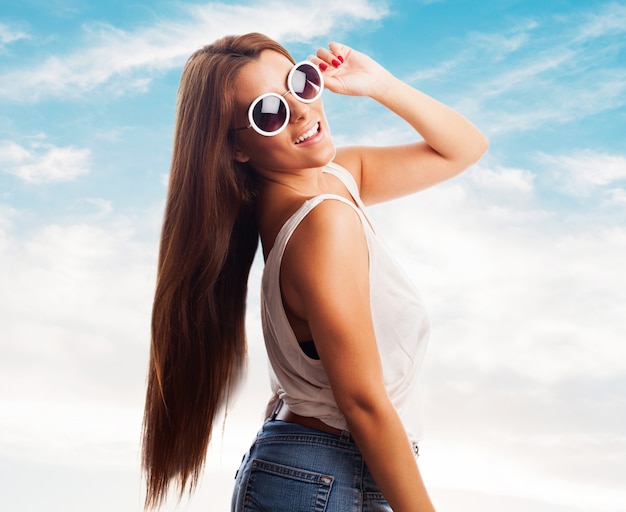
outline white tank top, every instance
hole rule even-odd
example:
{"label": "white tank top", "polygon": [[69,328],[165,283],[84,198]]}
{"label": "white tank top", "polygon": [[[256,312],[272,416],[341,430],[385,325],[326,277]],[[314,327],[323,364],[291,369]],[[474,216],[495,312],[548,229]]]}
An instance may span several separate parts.
{"label": "white tank top", "polygon": [[268,411],[279,397],[297,414],[316,418],[333,427],[346,430],[348,425],[336,404],[326,373],[320,360],[310,358],[302,350],[292,330],[283,306],[280,288],[280,270],[283,253],[292,234],[308,213],[324,200],[338,200],[353,207],[361,219],[369,253],[370,302],[376,339],[381,360],[386,390],[404,425],[410,440],[416,444],[422,437],[422,416],[418,372],[423,360],[429,333],[429,323],[425,308],[415,287],[396,263],[366,217],[355,180],[347,170],[331,162],[323,170],[342,180],[358,206],[338,195],[324,194],[308,199],[283,225],[266,260],[261,287],[261,313],[264,337],[270,364],[270,378],[273,395]]}

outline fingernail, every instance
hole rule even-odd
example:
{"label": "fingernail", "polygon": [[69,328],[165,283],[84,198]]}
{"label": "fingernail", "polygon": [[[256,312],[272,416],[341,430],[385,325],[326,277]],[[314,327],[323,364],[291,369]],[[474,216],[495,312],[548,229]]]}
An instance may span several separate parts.
{"label": "fingernail", "polygon": [[328,67],[328,65],[326,63],[322,62],[319,64],[319,68],[323,71],[325,71]]}
{"label": "fingernail", "polygon": [[340,55],[338,55],[337,58],[341,63],[344,63],[344,58]]}
{"label": "fingernail", "polygon": [[334,59],[333,58],[332,63],[334,67],[339,67],[341,64],[342,63],[337,60],[338,59]]}

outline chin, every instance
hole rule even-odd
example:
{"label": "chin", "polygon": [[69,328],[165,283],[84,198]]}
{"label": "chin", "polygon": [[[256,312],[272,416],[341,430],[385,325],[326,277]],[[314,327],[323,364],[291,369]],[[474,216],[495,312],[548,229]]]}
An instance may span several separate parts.
{"label": "chin", "polygon": [[316,156],[316,166],[322,167],[333,161],[336,155],[336,149],[334,145],[331,141],[329,144],[322,148],[320,148]]}

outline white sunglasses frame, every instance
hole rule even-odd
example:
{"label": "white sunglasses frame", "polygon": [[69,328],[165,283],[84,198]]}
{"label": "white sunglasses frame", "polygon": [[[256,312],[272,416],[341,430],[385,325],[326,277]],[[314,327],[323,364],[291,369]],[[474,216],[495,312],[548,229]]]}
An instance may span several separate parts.
{"label": "white sunglasses frame", "polygon": [[[322,95],[324,88],[324,80],[323,75],[319,67],[311,61],[305,60],[294,64],[289,73],[287,79],[287,84],[288,90],[282,95],[274,92],[264,93],[255,99],[248,108],[247,115],[249,123],[247,126],[235,129],[235,131],[246,129],[252,129],[256,132],[264,136],[275,136],[282,132],[288,124],[290,119],[290,109],[288,103],[285,98],[291,92],[297,100],[303,103],[312,103],[318,100]],[[281,127],[276,130],[269,132],[261,129],[254,120],[253,116],[255,106],[261,101],[268,97],[276,97],[284,105],[286,113],[285,119]],[[292,84],[293,76],[298,68],[303,65],[308,65],[315,69],[319,77],[320,83],[318,92],[313,98],[307,99],[300,97],[295,91]]]}

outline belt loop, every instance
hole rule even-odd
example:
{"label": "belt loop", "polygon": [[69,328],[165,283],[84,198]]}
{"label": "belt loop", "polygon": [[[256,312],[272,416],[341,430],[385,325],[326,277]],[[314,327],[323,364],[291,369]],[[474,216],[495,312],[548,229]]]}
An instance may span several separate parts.
{"label": "belt loop", "polygon": [[345,442],[347,443],[351,441],[352,438],[351,437],[350,432],[346,430],[342,430],[340,436],[340,441]]}
{"label": "belt loop", "polygon": [[271,414],[269,418],[268,417],[269,421],[274,421],[282,407],[284,402],[281,398],[278,398],[274,406]]}

